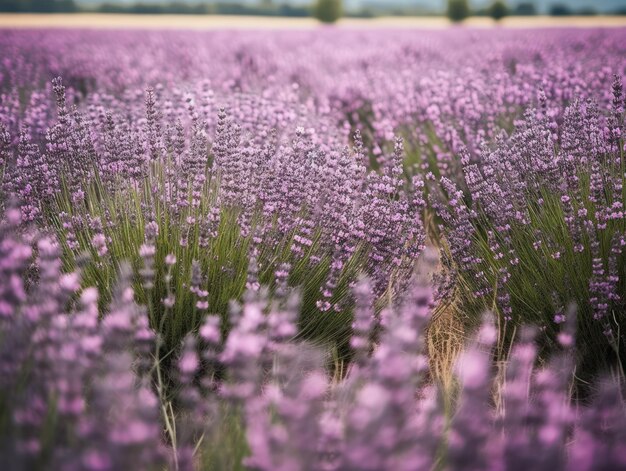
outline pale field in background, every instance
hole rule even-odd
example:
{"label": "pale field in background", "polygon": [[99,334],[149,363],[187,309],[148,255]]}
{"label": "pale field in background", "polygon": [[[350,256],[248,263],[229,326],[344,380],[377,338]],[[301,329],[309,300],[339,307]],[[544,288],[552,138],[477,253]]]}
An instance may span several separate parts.
{"label": "pale field in background", "polygon": [[[315,19],[307,18],[257,17],[253,16],[187,15],[136,15],[112,14],[0,14],[0,28],[98,28],[185,29],[209,30],[216,29],[305,29],[319,27],[319,23]],[[558,17],[538,16],[534,17],[506,17],[500,24],[505,27],[518,28],[551,27],[626,27],[626,16]],[[445,17],[383,17],[372,19],[345,18],[338,23],[342,28],[409,28],[440,29],[450,26],[450,22]],[[472,27],[483,28],[495,27],[494,21],[488,18],[470,18],[462,24]]]}

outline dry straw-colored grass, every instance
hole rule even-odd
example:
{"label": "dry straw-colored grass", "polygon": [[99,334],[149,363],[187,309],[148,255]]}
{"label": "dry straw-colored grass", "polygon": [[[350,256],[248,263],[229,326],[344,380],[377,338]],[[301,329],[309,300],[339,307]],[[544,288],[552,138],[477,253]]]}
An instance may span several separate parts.
{"label": "dry straw-colored grass", "polygon": [[[0,28],[68,28],[111,29],[191,29],[197,30],[262,29],[308,29],[321,27],[319,23],[311,18],[297,18],[213,15],[145,15],[80,13],[78,14],[0,14]],[[532,17],[509,17],[504,19],[497,26],[513,28],[579,27],[626,27],[626,16],[560,17],[534,16]],[[450,27],[451,23],[444,17],[381,17],[372,19],[344,18],[338,23],[341,28],[426,29],[440,29]],[[465,21],[462,25],[477,28],[488,28],[496,26],[492,19],[484,17],[474,17]]]}

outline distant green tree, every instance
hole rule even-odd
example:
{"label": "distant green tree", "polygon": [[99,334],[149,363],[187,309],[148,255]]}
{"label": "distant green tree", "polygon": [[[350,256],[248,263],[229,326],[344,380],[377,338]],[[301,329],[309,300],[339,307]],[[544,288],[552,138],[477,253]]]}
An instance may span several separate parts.
{"label": "distant green tree", "polygon": [[467,0],[448,0],[447,16],[451,21],[455,22],[459,22],[467,18],[470,14],[469,6]]}
{"label": "distant green tree", "polygon": [[533,16],[537,14],[537,12],[534,4],[530,2],[522,2],[516,6],[513,12],[515,15],[524,16]]}
{"label": "distant green tree", "polygon": [[315,17],[319,20],[324,23],[333,23],[337,21],[342,15],[342,4],[341,0],[318,0],[313,9],[313,13]]}
{"label": "distant green tree", "polygon": [[496,0],[489,8],[488,12],[489,16],[493,18],[495,21],[499,21],[503,18],[509,14],[509,10],[507,6],[504,2],[500,0]]}
{"label": "distant green tree", "polygon": [[572,11],[567,5],[563,4],[555,4],[550,7],[549,15],[554,16],[567,16],[572,14]]}

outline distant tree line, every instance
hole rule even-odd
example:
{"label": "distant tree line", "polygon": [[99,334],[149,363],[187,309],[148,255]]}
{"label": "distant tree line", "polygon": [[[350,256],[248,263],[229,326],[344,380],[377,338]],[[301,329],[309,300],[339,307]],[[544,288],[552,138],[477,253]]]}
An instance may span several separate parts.
{"label": "distant tree line", "polygon": [[277,5],[270,3],[264,2],[257,5],[253,5],[230,3],[224,3],[188,4],[179,2],[167,4],[152,4],[139,2],[139,3],[128,5],[124,5],[109,3],[104,3],[95,9],[95,11],[105,13],[159,14],[207,14],[240,15],[278,16],[299,17],[305,17],[310,16],[311,12],[309,8],[293,6],[285,4]]}
{"label": "distant tree line", "polygon": [[[496,0],[489,6],[485,8],[473,11],[470,8],[468,0],[448,0],[447,16],[454,22],[459,22],[470,16],[489,16],[498,21],[505,17],[510,15],[521,16],[532,16],[538,14],[534,3],[526,1],[515,5],[512,9],[502,0]],[[579,9],[573,9],[564,3],[555,3],[549,7],[548,14],[552,16],[565,16],[572,15],[589,16],[599,14],[593,7],[586,7]],[[611,12],[618,15],[626,14],[626,6]]]}
{"label": "distant tree line", "polygon": [[[267,0],[262,1],[257,5],[253,5],[219,2],[209,2],[198,4],[188,4],[180,1],[167,4],[150,3],[150,0],[140,1],[132,4],[122,4],[110,2],[104,2],[94,8],[84,9],[84,11],[108,13],[155,14],[221,14],[244,15],[262,15],[304,17],[311,15],[311,9],[307,7],[284,4],[279,5]],[[74,0],[0,0],[0,12],[22,12],[47,13],[76,12],[83,11]]]}
{"label": "distant tree line", "polygon": [[0,11],[5,12],[27,12],[50,13],[54,13],[56,12],[63,13],[80,11],[74,0],[0,0]]}
{"label": "distant tree line", "polygon": [[[207,2],[190,4],[180,1],[163,4],[151,3],[151,0],[137,0],[136,4],[105,2],[91,9],[82,9],[75,0],[0,0],[0,12],[67,13],[85,11],[106,13],[155,14],[206,14],[305,17],[313,16],[324,22],[331,23],[343,15],[354,17],[371,17],[383,14],[396,16],[413,15],[433,15],[433,12],[424,11],[414,8],[380,9],[364,9],[360,11],[342,11],[342,0],[311,0],[311,6],[294,6],[283,3],[279,0],[259,0],[255,5],[220,2],[207,0]],[[453,21],[461,21],[470,16],[492,16],[496,21],[510,15],[529,16],[538,14],[533,1],[523,1],[510,8],[504,0],[496,0],[486,8],[472,11],[467,0],[448,0],[447,16]],[[553,16],[580,15],[593,15],[598,13],[592,7],[574,10],[561,0],[556,0],[547,13]],[[626,6],[612,12],[618,14],[626,14]]]}

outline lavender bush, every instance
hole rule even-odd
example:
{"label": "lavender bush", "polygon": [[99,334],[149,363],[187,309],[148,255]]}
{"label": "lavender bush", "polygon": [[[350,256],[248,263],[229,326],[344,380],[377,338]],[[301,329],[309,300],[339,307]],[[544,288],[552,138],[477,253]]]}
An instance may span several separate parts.
{"label": "lavender bush", "polygon": [[[570,312],[558,339],[562,351],[546,366],[534,372],[536,353],[532,330],[524,330],[506,368],[506,380],[494,379],[490,352],[498,335],[491,316],[485,316],[482,328],[458,361],[460,392],[453,415],[444,408],[436,385],[429,381],[423,338],[433,304],[431,290],[419,276],[413,280],[405,297],[376,316],[373,304],[373,283],[363,278],[354,287],[357,302],[354,335],[355,360],[344,377],[330,381],[320,350],[294,340],[299,299],[297,291],[287,292],[271,301],[265,288],[247,291],[243,303],[231,305],[232,330],[226,338],[220,332],[218,316],[207,316],[197,336],[188,335],[176,357],[177,385],[166,390],[162,375],[159,338],[149,330],[147,309],[134,303],[128,268],[122,268],[107,316],[99,320],[97,289],[87,287],[78,298],[80,272],[62,275],[59,243],[38,234],[19,234],[20,211],[10,209],[2,226],[2,285],[13,289],[2,294],[1,355],[2,454],[11,469],[119,469],[140,465],[143,469],[219,467],[258,469],[518,469],[620,469],[626,461],[625,412],[620,384],[614,379],[604,379],[590,404],[577,404],[568,392],[573,379],[574,312]],[[29,291],[22,280],[28,268],[37,274]],[[379,342],[371,344],[373,331],[379,331]],[[36,241],[36,256],[30,248]]]}
{"label": "lavender bush", "polygon": [[621,77],[615,76],[612,86],[614,102],[606,114],[600,112],[597,102],[575,100],[565,109],[561,123],[551,117],[543,97],[541,109],[528,109],[510,137],[503,133],[492,145],[485,145],[477,157],[465,150],[460,153],[464,180],[459,186],[445,176],[440,179],[441,194],[431,193],[434,209],[441,218],[449,256],[457,265],[449,273],[452,278],[459,276],[464,281],[453,285],[460,288],[468,306],[477,301],[478,312],[496,304],[505,324],[517,325],[516,318],[536,324],[542,329],[546,348],[555,342],[559,324],[568,320],[564,309],[571,300],[578,305],[579,351],[584,373],[597,370],[600,365],[622,363],[624,355],[621,336],[624,326],[624,248],[626,244],[624,220],[624,148],[622,134],[624,107]]}
{"label": "lavender bush", "polygon": [[[177,469],[339,470],[348,469],[620,469],[626,466],[626,435],[623,398],[625,241],[624,94],[621,80],[626,71],[624,30],[384,32],[338,31],[257,33],[207,32],[0,31],[0,162],[2,222],[0,228],[0,461],[12,469]],[[467,341],[447,378],[434,363],[432,328],[442,316],[453,316]]]}

